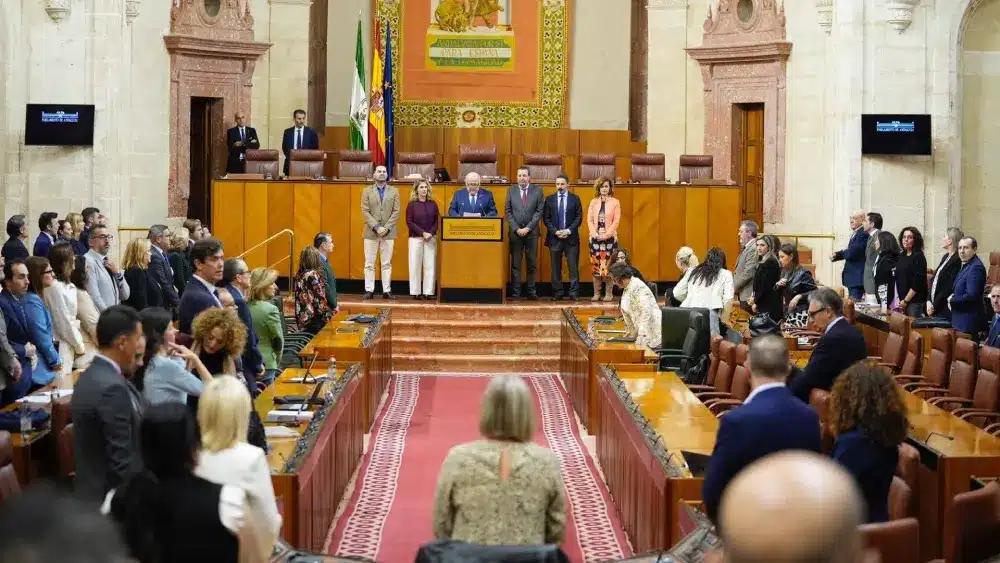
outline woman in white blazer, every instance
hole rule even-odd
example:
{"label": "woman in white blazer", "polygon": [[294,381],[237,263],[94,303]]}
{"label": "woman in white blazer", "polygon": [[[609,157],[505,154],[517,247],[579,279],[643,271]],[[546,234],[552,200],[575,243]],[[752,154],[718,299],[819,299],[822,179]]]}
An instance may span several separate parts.
{"label": "woman in white blazer", "polygon": [[61,359],[62,370],[61,375],[66,377],[72,372],[76,356],[84,354],[85,347],[77,315],[77,290],[71,279],[75,267],[76,255],[71,245],[67,243],[52,246],[48,257],[55,279],[52,285],[44,291],[44,302],[52,317],[53,329],[53,338],[57,344],[58,352]]}
{"label": "woman in white blazer", "polygon": [[85,349],[83,355],[77,357],[74,362],[74,368],[78,370],[86,369],[91,363],[98,350],[96,329],[99,316],[99,312],[86,289],[88,285],[88,272],[86,259],[82,256],[77,256],[75,260],[75,268],[72,274],[71,279],[75,287],[77,306],[77,318]]}
{"label": "woman in white blazer", "polygon": [[248,431],[249,415],[252,404],[246,385],[231,375],[219,375],[205,386],[199,401],[197,418],[199,423],[202,440],[202,448],[194,475],[218,484],[236,486],[245,490],[247,494],[247,506],[260,526],[261,533],[264,537],[258,538],[262,545],[273,544],[281,527],[282,519],[278,511],[265,451],[245,442]]}
{"label": "woman in white blazer", "polygon": [[720,334],[720,314],[725,307],[729,305],[734,295],[734,282],[732,274],[726,267],[726,257],[723,251],[718,247],[714,247],[708,251],[703,263],[689,270],[690,274],[687,287],[687,295],[681,306],[687,308],[707,308],[710,312],[710,328],[712,336]]}
{"label": "woman in white blazer", "polygon": [[673,298],[678,302],[682,302],[687,298],[690,276],[693,269],[699,262],[697,257],[694,252],[690,247],[684,246],[679,249],[675,256],[675,264],[682,273],[682,277],[674,287],[672,291]]}

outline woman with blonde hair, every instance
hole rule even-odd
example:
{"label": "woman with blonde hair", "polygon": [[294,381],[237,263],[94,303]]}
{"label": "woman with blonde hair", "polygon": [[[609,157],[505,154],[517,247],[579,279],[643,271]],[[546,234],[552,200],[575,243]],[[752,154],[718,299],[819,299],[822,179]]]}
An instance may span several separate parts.
{"label": "woman with blonde hair", "polygon": [[276,282],[278,277],[278,271],[268,268],[255,268],[250,275],[250,290],[247,298],[254,329],[259,339],[258,345],[263,361],[265,373],[261,382],[265,384],[270,384],[278,374],[280,357],[282,353],[284,342],[284,331],[281,313],[276,305],[271,302],[278,290]]}
{"label": "woman with blonde hair", "polygon": [[534,400],[523,379],[516,376],[499,376],[492,379],[486,390],[482,401],[479,428],[482,439],[451,448],[443,464],[435,493],[433,523],[435,538],[450,539],[481,545],[503,546],[560,544],[564,538],[566,513],[563,482],[558,460],[552,451],[531,442],[535,431]]}
{"label": "woman with blonde hair", "polygon": [[695,266],[699,265],[699,260],[690,247],[684,246],[677,251],[675,258],[675,264],[682,273],[682,277],[672,290],[672,295],[674,299],[680,302],[684,302],[688,294],[688,288],[691,274]]}
{"label": "woman with blonde hair", "polygon": [[758,260],[758,265],[753,277],[753,294],[750,300],[752,311],[756,314],[767,314],[774,323],[780,323],[783,317],[784,306],[782,300],[781,287],[778,283],[781,277],[781,268],[776,254],[780,247],[780,240],[772,234],[766,234],[757,238],[756,245]]}
{"label": "woman with blonde hair", "polygon": [[313,335],[318,334],[335,314],[327,301],[325,289],[325,280],[323,272],[324,265],[322,257],[318,250],[313,247],[309,246],[302,250],[299,260],[299,271],[294,280],[295,294],[295,312],[296,320],[300,330]]}
{"label": "woman with blonde hair", "polygon": [[80,239],[80,237],[85,228],[85,222],[82,215],[79,213],[68,213],[65,220],[71,224],[72,234],[70,242],[75,254],[81,256],[89,250]]}
{"label": "woman with blonde hair", "polygon": [[139,312],[148,307],[158,307],[163,305],[162,291],[152,276],[148,268],[151,258],[151,244],[147,238],[132,239],[127,245],[122,260],[122,267],[125,279],[129,287],[129,297],[122,302],[131,306]]}
{"label": "woman with blonde hair", "polygon": [[171,235],[169,243],[169,249],[167,253],[167,259],[173,272],[173,282],[178,292],[178,295],[182,295],[187,282],[193,276],[193,268],[188,253],[189,232],[187,228],[182,227],[171,231]]}
{"label": "woman with blonde hair", "polygon": [[593,267],[594,289],[593,301],[601,300],[601,287],[604,286],[604,301],[612,301],[613,282],[609,276],[609,268],[615,261],[615,256],[618,245],[617,232],[621,217],[621,204],[614,196],[614,187],[611,179],[601,176],[594,183],[595,194],[588,207],[587,218],[589,237],[590,260]]}
{"label": "woman with blonde hair", "polygon": [[78,318],[78,301],[76,288],[71,279],[75,268],[76,256],[70,243],[58,243],[51,248],[48,257],[54,278],[51,285],[44,293],[43,300],[52,317],[53,331],[52,336],[57,345],[62,364],[61,376],[67,376],[72,372],[75,357],[84,354],[86,350]]}
{"label": "woman with blonde hair", "polygon": [[439,218],[439,211],[437,203],[433,201],[431,187],[428,181],[421,179],[414,183],[409,202],[406,209],[406,221],[409,233],[408,243],[409,259],[409,290],[412,297],[417,300],[430,298],[434,295],[436,256],[436,236]]}
{"label": "woman with blonde hair", "polygon": [[213,483],[239,487],[247,493],[247,507],[256,517],[262,536],[255,539],[260,546],[273,546],[281,526],[282,518],[278,511],[268,463],[264,451],[247,443],[248,423],[252,405],[251,397],[241,382],[229,375],[222,375],[207,383],[199,401],[197,416],[201,437],[201,450],[194,474]]}

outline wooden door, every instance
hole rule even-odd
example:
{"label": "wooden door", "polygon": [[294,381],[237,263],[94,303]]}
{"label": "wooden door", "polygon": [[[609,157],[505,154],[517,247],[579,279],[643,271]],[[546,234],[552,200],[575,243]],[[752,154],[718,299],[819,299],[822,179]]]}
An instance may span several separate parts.
{"label": "wooden door", "polygon": [[759,226],[763,227],[763,191],[764,179],[763,175],[765,142],[764,135],[764,104],[749,104],[741,107],[742,121],[740,128],[741,138],[739,155],[740,163],[740,174],[738,178],[742,187],[741,194],[742,218],[755,221]]}

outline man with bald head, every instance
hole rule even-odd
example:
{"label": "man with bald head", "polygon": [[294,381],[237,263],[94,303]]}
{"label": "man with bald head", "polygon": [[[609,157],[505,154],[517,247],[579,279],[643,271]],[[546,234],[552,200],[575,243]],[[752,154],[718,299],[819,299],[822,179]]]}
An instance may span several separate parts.
{"label": "man with bald head", "polygon": [[865,514],[864,502],[851,475],[834,462],[817,454],[805,452],[783,452],[760,460],[748,467],[733,480],[723,496],[719,522],[727,563],[858,563],[864,560],[864,550],[858,526],[864,522]]}
{"label": "man with bald head", "polygon": [[784,450],[803,450],[819,452],[821,448],[821,430],[818,415],[812,408],[797,399],[784,384],[791,370],[787,344],[782,337],[772,334],[756,337],[751,341],[749,355],[750,380],[752,389],[743,404],[721,418],[714,448],[704,480],[703,497],[707,515],[716,522],[720,500],[731,480],[747,466],[768,455]]}
{"label": "man with bald head", "polygon": [[848,288],[850,297],[855,300],[860,300],[864,293],[864,278],[867,248],[870,236],[864,227],[866,215],[864,211],[859,210],[852,214],[850,221],[852,233],[846,248],[831,255],[831,261],[845,260],[845,264],[842,274],[842,284]]}
{"label": "man with bald head", "polygon": [[466,188],[455,192],[448,211],[450,217],[478,216],[487,217],[496,217],[498,213],[493,194],[488,190],[481,188],[481,176],[475,172],[469,172],[465,178]]}
{"label": "man with bald head", "polygon": [[227,143],[229,154],[227,164],[227,173],[243,173],[245,170],[245,154],[248,149],[258,149],[260,145],[256,129],[245,125],[245,115],[243,111],[237,111],[234,117],[235,125],[227,131]]}

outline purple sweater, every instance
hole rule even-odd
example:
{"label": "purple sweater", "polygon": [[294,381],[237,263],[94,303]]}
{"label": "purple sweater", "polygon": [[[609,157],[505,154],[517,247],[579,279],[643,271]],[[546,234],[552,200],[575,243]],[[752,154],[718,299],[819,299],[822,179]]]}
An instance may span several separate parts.
{"label": "purple sweater", "polygon": [[414,200],[408,203],[406,210],[406,221],[408,228],[410,238],[421,238],[425,232],[435,235],[437,231],[439,213],[437,203],[431,200],[427,201]]}

